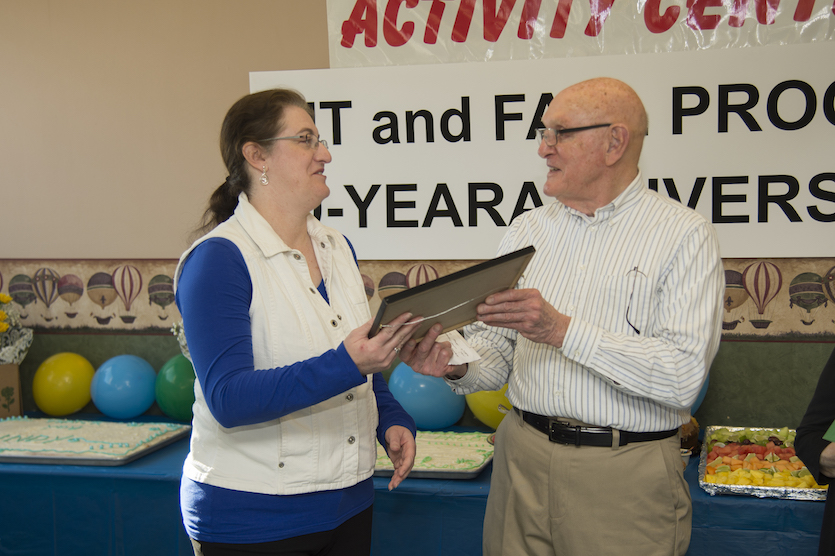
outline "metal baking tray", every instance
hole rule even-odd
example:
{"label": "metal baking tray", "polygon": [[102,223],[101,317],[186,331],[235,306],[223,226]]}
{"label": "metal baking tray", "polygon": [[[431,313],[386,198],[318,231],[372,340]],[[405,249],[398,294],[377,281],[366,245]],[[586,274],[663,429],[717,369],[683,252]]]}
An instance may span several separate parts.
{"label": "metal baking tray", "polygon": [[[710,495],[723,494],[743,495],[764,498],[775,498],[797,500],[826,500],[827,494],[827,489],[823,489],[788,487],[779,487],[736,485],[729,485],[708,483],[704,480],[706,471],[708,450],[708,439],[717,429],[724,428],[732,432],[743,431],[747,427],[712,426],[708,426],[705,430],[698,469],[699,486]],[[765,430],[773,430],[773,428],[758,428],[748,427],[752,431]]]}
{"label": "metal baking tray", "polygon": [[[413,468],[407,478],[443,479],[444,480],[450,479],[454,480],[459,479],[471,479],[477,477],[487,466],[493,460],[491,455],[482,465],[475,469],[463,471],[447,470],[440,470]],[[374,477],[391,477],[393,474],[393,469],[376,468],[374,472]]]}
{"label": "metal baking tray", "polygon": [[7,454],[0,454],[0,463],[35,464],[93,466],[108,466],[112,467],[125,465],[173,443],[190,434],[191,425],[183,425],[180,430],[175,431],[169,436],[145,445],[136,451],[125,456],[115,456],[101,455],[97,457],[71,457],[56,455]]}
{"label": "metal baking tray", "polygon": [[[417,442],[417,452],[414,466],[408,477],[413,478],[444,479],[469,479],[477,477],[491,462],[493,458],[493,433],[469,433],[447,432],[442,433],[452,442],[460,442],[467,445],[465,450],[463,445],[461,455],[470,459],[476,458],[481,460],[478,467],[458,470],[433,466],[432,460],[435,456],[432,446],[425,441],[425,433],[418,431]],[[374,477],[391,477],[393,473],[393,466],[381,446],[378,443],[378,457]]]}

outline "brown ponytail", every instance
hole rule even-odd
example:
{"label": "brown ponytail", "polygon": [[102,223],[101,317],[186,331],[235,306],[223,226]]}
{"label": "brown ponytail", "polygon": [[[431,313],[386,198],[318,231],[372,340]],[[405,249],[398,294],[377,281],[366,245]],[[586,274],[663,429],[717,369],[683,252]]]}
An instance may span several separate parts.
{"label": "brown ponytail", "polygon": [[223,122],[220,135],[220,148],[223,160],[229,174],[225,181],[212,194],[198,231],[201,235],[209,231],[232,216],[238,203],[238,197],[241,192],[249,193],[253,180],[247,169],[247,162],[243,154],[243,146],[249,142],[256,142],[268,151],[275,145],[265,140],[276,136],[283,127],[284,113],[287,106],[294,106],[304,109],[313,117],[313,112],[302,95],[296,91],[288,89],[272,89],[247,95],[238,100],[228,111]]}

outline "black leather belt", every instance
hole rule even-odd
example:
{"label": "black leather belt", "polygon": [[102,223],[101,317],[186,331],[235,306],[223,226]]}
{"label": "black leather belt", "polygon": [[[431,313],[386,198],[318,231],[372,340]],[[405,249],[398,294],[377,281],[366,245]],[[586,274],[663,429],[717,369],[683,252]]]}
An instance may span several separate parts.
{"label": "black leather belt", "polygon": [[[528,412],[514,408],[517,413],[521,415],[523,420],[541,432],[547,435],[550,441],[566,445],[611,447],[613,442],[613,430],[608,427],[589,427],[571,426],[567,423],[556,419]],[[666,439],[678,433],[678,429],[665,431],[640,433],[627,431],[620,431],[619,445],[623,446],[629,443]]]}

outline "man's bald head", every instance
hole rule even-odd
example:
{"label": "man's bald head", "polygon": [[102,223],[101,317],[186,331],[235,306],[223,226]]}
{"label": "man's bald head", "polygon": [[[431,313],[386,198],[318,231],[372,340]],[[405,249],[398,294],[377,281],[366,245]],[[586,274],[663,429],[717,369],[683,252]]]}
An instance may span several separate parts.
{"label": "man's bald head", "polygon": [[602,122],[623,123],[630,132],[630,147],[627,154],[631,162],[637,164],[644,138],[648,131],[648,117],[642,101],[634,90],[624,82],[613,78],[600,77],[580,82],[561,91],[557,96],[572,113],[584,115],[590,124]]}
{"label": "man's bald head", "polygon": [[638,165],[647,128],[647,114],[642,102],[633,89],[621,81],[610,78],[595,78],[568,87],[555,96],[542,118],[548,134],[544,134],[538,150],[539,155],[546,160],[549,170],[543,192],[570,207],[588,214],[609,203],[627,188],[639,173]]}

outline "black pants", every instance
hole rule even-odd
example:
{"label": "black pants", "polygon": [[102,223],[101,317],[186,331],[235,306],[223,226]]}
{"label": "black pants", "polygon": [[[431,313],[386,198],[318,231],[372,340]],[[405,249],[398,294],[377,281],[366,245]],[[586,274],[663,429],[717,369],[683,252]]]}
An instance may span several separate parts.
{"label": "black pants", "polygon": [[260,555],[283,556],[369,556],[371,549],[372,506],[351,518],[333,530],[308,534],[272,542],[249,544],[208,543],[192,540],[195,556],[245,556]]}

